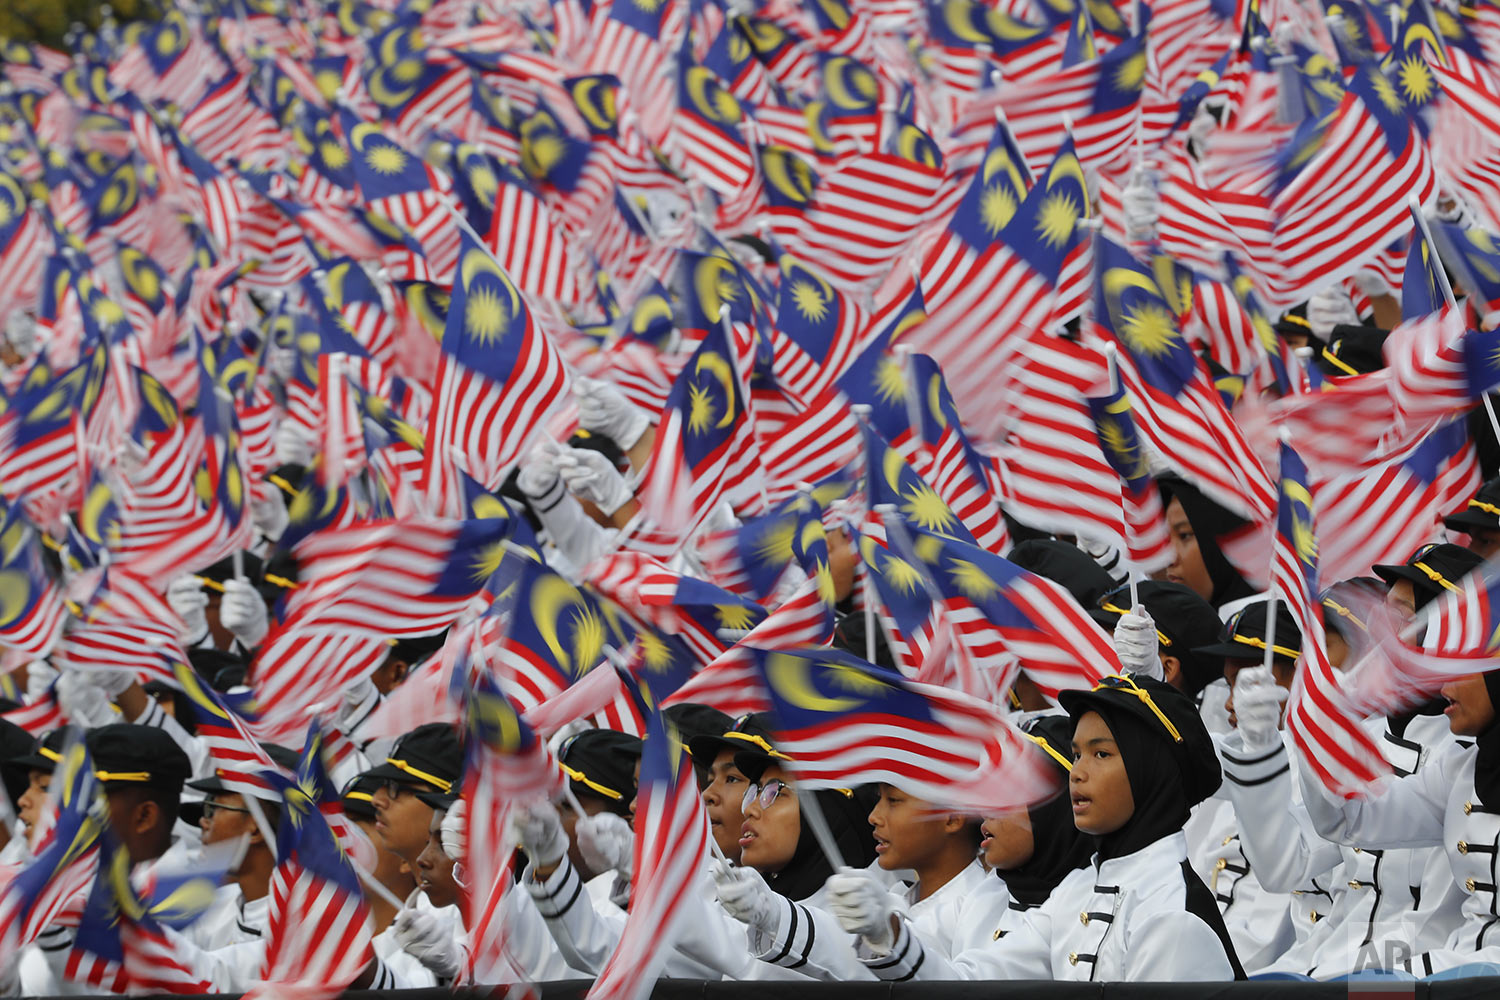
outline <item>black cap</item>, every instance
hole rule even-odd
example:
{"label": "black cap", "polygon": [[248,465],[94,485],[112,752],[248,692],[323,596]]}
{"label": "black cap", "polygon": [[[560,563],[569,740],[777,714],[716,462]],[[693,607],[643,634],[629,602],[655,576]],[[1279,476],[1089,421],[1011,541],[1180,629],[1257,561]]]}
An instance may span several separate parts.
{"label": "black cap", "polygon": [[51,774],[61,759],[61,754],[68,735],[68,729],[64,727],[47,732],[42,738],[33,741],[29,751],[12,759],[8,764],[29,772],[33,770]]}
{"label": "black cap", "polygon": [[421,790],[451,791],[459,782],[463,766],[462,746],[452,726],[445,723],[429,723],[415,729],[403,736],[395,745],[384,763],[371,770],[368,775],[379,781],[394,781],[416,786]]}
{"label": "black cap", "polygon": [[[1220,632],[1219,642],[1197,648],[1199,653],[1209,656],[1246,660],[1259,660],[1264,657],[1267,631],[1267,600],[1257,600],[1230,617]],[[1287,605],[1278,600],[1276,604],[1276,616],[1274,642],[1275,660],[1289,666],[1294,664],[1301,651],[1301,632]]]}
{"label": "black cap", "polygon": [[697,762],[706,766],[711,765],[716,757],[724,751],[759,751],[768,754],[774,752],[774,735],[770,725],[771,719],[769,712],[761,712],[744,715],[735,720],[718,735],[704,735],[692,738],[687,743],[689,755]]}
{"label": "black cap", "polygon": [[1378,371],[1384,367],[1383,345],[1389,332],[1374,326],[1341,324],[1335,326],[1330,333],[1328,345],[1315,355],[1315,359],[1324,373],[1332,377],[1341,377]]}
{"label": "black cap", "polygon": [[1277,319],[1273,327],[1278,336],[1283,337],[1301,336],[1315,339],[1310,324],[1306,318],[1306,311],[1307,303],[1303,302],[1294,306]]}
{"label": "black cap", "polygon": [[1114,675],[1102,679],[1091,691],[1069,690],[1060,693],[1059,702],[1075,723],[1083,714],[1100,707],[1126,712],[1144,722],[1148,730],[1156,732],[1174,748],[1181,768],[1189,804],[1202,802],[1217,790],[1222,782],[1222,773],[1213,742],[1192,699],[1165,682],[1149,678]]}
{"label": "black cap", "polygon": [[1469,500],[1463,509],[1443,518],[1443,522],[1446,527],[1456,532],[1469,533],[1477,529],[1500,530],[1500,477],[1484,482],[1473,498]]}
{"label": "black cap", "polygon": [[[733,724],[732,718],[726,714],[709,706],[691,703],[681,703],[663,708],[663,714],[666,719],[677,731],[684,743],[690,746],[693,740],[702,736],[716,736],[730,729]],[[712,761],[699,761],[705,765]]]}
{"label": "black cap", "polygon": [[307,474],[307,468],[301,464],[289,463],[274,468],[267,473],[266,480],[282,492],[284,500],[288,504],[295,500],[305,481]]}
{"label": "black cap", "polygon": [[192,770],[189,758],[168,733],[158,727],[123,723],[117,723],[90,730],[86,733],[85,740],[98,779],[106,791],[134,787],[141,787],[180,791]]}
{"label": "black cap", "polygon": [[423,790],[416,793],[419,800],[435,810],[445,812],[459,799],[458,786],[455,786],[454,790],[446,793],[430,790]]}
{"label": "black cap", "polygon": [[[293,774],[297,771],[300,761],[300,754],[294,749],[272,744],[261,744],[261,749],[267,753],[274,763]],[[224,768],[216,768],[213,776],[187,782],[186,787],[200,791],[208,795],[224,793],[228,790],[223,782]],[[277,793],[268,791],[258,797],[278,802],[281,796]]]}
{"label": "black cap", "polygon": [[1066,589],[1083,608],[1095,607],[1102,596],[1116,587],[1115,580],[1090,556],[1075,545],[1056,539],[1036,539],[1017,543],[1006,556],[1010,562],[1060,585]]}
{"label": "black cap", "polygon": [[197,675],[216,691],[224,692],[233,687],[244,685],[248,669],[248,659],[240,654],[208,647],[187,650],[189,662]]}
{"label": "black cap", "polygon": [[589,729],[570,737],[560,745],[557,756],[575,795],[588,796],[604,800],[623,814],[636,794],[635,765],[642,752],[641,738],[613,730]]}
{"label": "black cap", "polygon": [[[1220,622],[1214,607],[1184,584],[1146,580],[1137,583],[1137,597],[1155,623],[1159,640],[1168,655],[1176,657],[1181,662],[1186,692],[1194,696],[1223,674],[1222,659],[1199,651],[1201,647],[1212,644],[1220,635]],[[1102,598],[1098,608],[1089,613],[1107,631],[1112,631],[1121,616],[1129,610],[1130,590],[1129,585],[1113,590]]]}
{"label": "black cap", "polygon": [[442,649],[450,631],[445,629],[440,632],[426,636],[401,638],[391,641],[389,656],[400,660],[413,667]]}
{"label": "black cap", "polygon": [[29,785],[29,769],[23,766],[17,766],[14,762],[29,755],[34,743],[33,737],[24,729],[8,720],[0,719],[0,771],[6,792],[14,806]]}
{"label": "black cap", "polygon": [[1376,565],[1371,568],[1387,585],[1403,579],[1412,582],[1416,608],[1420,608],[1445,592],[1461,590],[1463,578],[1483,562],[1482,557],[1470,550],[1451,543],[1432,543],[1420,547],[1403,565]]}
{"label": "black cap", "polygon": [[342,806],[346,814],[358,819],[376,820],[376,812],[373,803],[373,795],[382,783],[380,779],[375,777],[368,771],[351,779],[343,788],[341,795]]}
{"label": "black cap", "polygon": [[1074,721],[1070,716],[1059,714],[1044,714],[1033,717],[1021,724],[1020,728],[1036,744],[1052,765],[1066,773],[1071,770],[1071,743]]}

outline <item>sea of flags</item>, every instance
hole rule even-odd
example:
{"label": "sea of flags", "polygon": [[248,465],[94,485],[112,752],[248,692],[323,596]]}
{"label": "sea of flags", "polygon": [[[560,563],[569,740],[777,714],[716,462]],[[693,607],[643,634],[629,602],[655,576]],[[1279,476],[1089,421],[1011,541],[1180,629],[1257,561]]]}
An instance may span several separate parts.
{"label": "sea of flags", "polygon": [[[992,808],[1030,795],[1006,699],[1022,673],[1049,699],[1118,670],[1112,642],[1066,589],[1007,560],[1014,539],[1037,530],[1115,550],[1131,573],[1160,572],[1173,558],[1155,478],[1170,471],[1248,523],[1253,578],[1289,604],[1306,650],[1288,715],[1293,735],[1331,790],[1355,795],[1382,770],[1359,715],[1392,698],[1344,691],[1323,649],[1318,591],[1433,540],[1481,478],[1469,415],[1500,382],[1500,76],[1494,0],[1436,19],[1408,4],[1383,40],[1353,23],[1309,33],[1291,4],[908,1],[733,5],[714,0],[560,0],[521,11],[459,1],[361,3],[203,0],[144,26],[87,33],[73,56],[9,42],[0,69],[0,668],[44,657],[66,670],[117,670],[182,691],[221,775],[284,800],[266,981],[284,988],[341,988],[369,954],[362,894],[318,769],[349,741],[324,725],[341,692],[389,660],[392,640],[447,635],[440,653],[384,709],[391,734],[435,718],[464,728],[470,748],[464,788],[497,809],[469,819],[469,843],[490,852],[468,910],[474,970],[502,966],[498,902],[513,886],[502,804],[556,791],[545,736],[580,718],[645,734],[633,906],[623,946],[595,990],[634,996],[649,988],[665,934],[708,849],[691,774],[658,708],[684,701],[775,713],[813,782],[903,781],[950,803]],[[572,393],[593,384],[615,389],[654,426],[628,461],[630,502],[576,567],[526,521],[518,470],[580,426]],[[196,675],[166,585],[251,548],[283,560],[267,638],[249,653],[248,698],[222,696]],[[70,905],[87,910],[78,872],[117,865],[75,745],[60,776],[54,843],[0,883],[0,952]],[[84,979],[170,990],[197,985],[174,962],[163,892],[108,881],[86,900],[103,922],[75,959]],[[1378,370],[1329,373],[1278,337],[1276,318],[1328,287],[1383,315],[1400,305]],[[1481,576],[1439,604],[1426,646],[1394,633],[1381,643],[1402,696],[1491,652],[1490,585]],[[34,733],[67,721],[54,686],[4,715]],[[858,657],[835,648],[840,619],[869,612],[872,635]],[[260,742],[299,745],[311,730],[307,764],[296,776],[272,766]],[[1126,221],[1126,191],[1146,185],[1157,199],[1149,233]],[[264,511],[285,496],[287,525],[264,539]]]}

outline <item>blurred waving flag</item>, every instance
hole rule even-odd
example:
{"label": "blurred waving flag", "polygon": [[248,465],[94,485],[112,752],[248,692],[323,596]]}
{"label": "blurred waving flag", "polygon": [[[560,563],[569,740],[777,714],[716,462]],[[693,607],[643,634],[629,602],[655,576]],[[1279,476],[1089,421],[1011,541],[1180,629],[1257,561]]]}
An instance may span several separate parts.
{"label": "blurred waving flag", "polygon": [[1281,449],[1281,477],[1272,566],[1272,594],[1287,602],[1302,634],[1302,655],[1286,710],[1287,725],[1310,766],[1328,790],[1345,797],[1363,794],[1377,777],[1389,772],[1389,766],[1362,724],[1362,715],[1356,710],[1328,659],[1318,588],[1318,537],[1315,512],[1305,465],[1291,446],[1284,444]]}
{"label": "blurred waving flag", "polygon": [[4,515],[0,522],[0,641],[32,658],[41,658],[50,653],[58,641],[67,613],[61,590],[48,573],[43,559],[41,535],[25,516],[20,503],[5,505]]}
{"label": "blurred waving flag", "polygon": [[536,426],[558,400],[567,384],[562,359],[540,326],[536,324],[520,292],[488,252],[465,235],[448,311],[425,447],[424,489],[435,513],[454,512],[458,500],[455,471],[463,471],[490,491],[498,489],[511,466],[518,460]]}
{"label": "blurred waving flag", "polygon": [[1107,396],[1088,398],[1088,406],[1093,415],[1102,454],[1120,477],[1124,535],[1129,560],[1144,571],[1163,569],[1175,558],[1166,529],[1163,505],[1154,479],[1151,475],[1144,443],[1138,431],[1130,402],[1121,385]]}

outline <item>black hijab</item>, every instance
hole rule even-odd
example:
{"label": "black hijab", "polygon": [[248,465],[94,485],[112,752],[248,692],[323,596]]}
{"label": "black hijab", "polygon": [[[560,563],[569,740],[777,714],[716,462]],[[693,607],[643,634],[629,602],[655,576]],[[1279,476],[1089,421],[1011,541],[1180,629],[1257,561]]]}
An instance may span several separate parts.
{"label": "black hijab", "polygon": [[1222,551],[1219,540],[1247,526],[1247,522],[1206,497],[1195,487],[1183,480],[1165,476],[1157,481],[1166,506],[1173,498],[1179,501],[1194,533],[1202,561],[1214,588],[1208,600],[1216,609],[1234,600],[1251,596],[1257,592],[1238,572]]}
{"label": "black hijab", "polygon": [[[1062,785],[1057,795],[1028,808],[1035,852],[1028,861],[1016,869],[997,869],[1013,899],[1029,906],[1041,905],[1068,873],[1087,864],[1094,849],[1094,839],[1078,831],[1074,823],[1067,787],[1068,769],[1040,747],[1036,750],[1045,756]],[[1067,716],[1041,716],[1026,727],[1030,736],[1042,740],[1066,758],[1071,736],[1072,722]]]}
{"label": "black hijab", "polygon": [[[1474,778],[1476,795],[1483,806],[1491,811],[1500,810],[1500,717],[1486,731],[1478,736]],[[1493,707],[1500,713],[1500,671],[1488,671],[1482,675]]]}
{"label": "black hijab", "polygon": [[[874,796],[867,787],[848,795],[838,790],[819,790],[812,794],[827,821],[844,864],[857,869],[867,868],[876,858],[874,841],[867,818],[874,805]],[[794,901],[804,900],[820,890],[835,870],[816,840],[809,823],[801,821],[798,841],[792,859],[779,872],[765,874],[766,882],[772,890]],[[795,776],[788,780],[795,786]]]}
{"label": "black hijab", "polygon": [[1114,705],[1092,704],[1088,707],[1101,716],[1109,728],[1122,757],[1135,806],[1132,816],[1118,831],[1094,838],[1100,861],[1132,854],[1165,837],[1182,830],[1190,815],[1190,804],[1185,790],[1186,779],[1172,744],[1160,728],[1154,730],[1141,718]]}

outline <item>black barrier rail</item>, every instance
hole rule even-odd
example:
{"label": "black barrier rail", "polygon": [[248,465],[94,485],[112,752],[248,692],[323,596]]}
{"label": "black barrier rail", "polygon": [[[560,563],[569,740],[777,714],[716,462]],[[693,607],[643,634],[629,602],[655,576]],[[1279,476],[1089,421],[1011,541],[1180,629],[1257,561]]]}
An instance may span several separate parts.
{"label": "black barrier rail", "polygon": [[[1427,981],[1380,979],[1327,983],[1273,981],[1229,983],[1064,983],[1048,981],[986,981],[889,984],[870,982],[836,984],[788,981],[720,982],[661,980],[653,990],[651,1000],[767,1000],[767,991],[773,991],[777,1000],[866,1000],[883,997],[892,1000],[1143,1000],[1247,1000],[1448,1000],[1493,1000],[1500,997],[1500,977],[1479,977],[1462,979]],[[503,996],[504,989],[469,988],[457,990],[351,991],[344,994],[345,1000],[451,1000],[455,997],[480,999]],[[536,988],[544,1000],[582,1000],[591,985],[587,980],[539,984]],[[239,995],[225,994],[218,1000],[235,1000]],[[165,995],[148,1000],[169,1000]]]}

